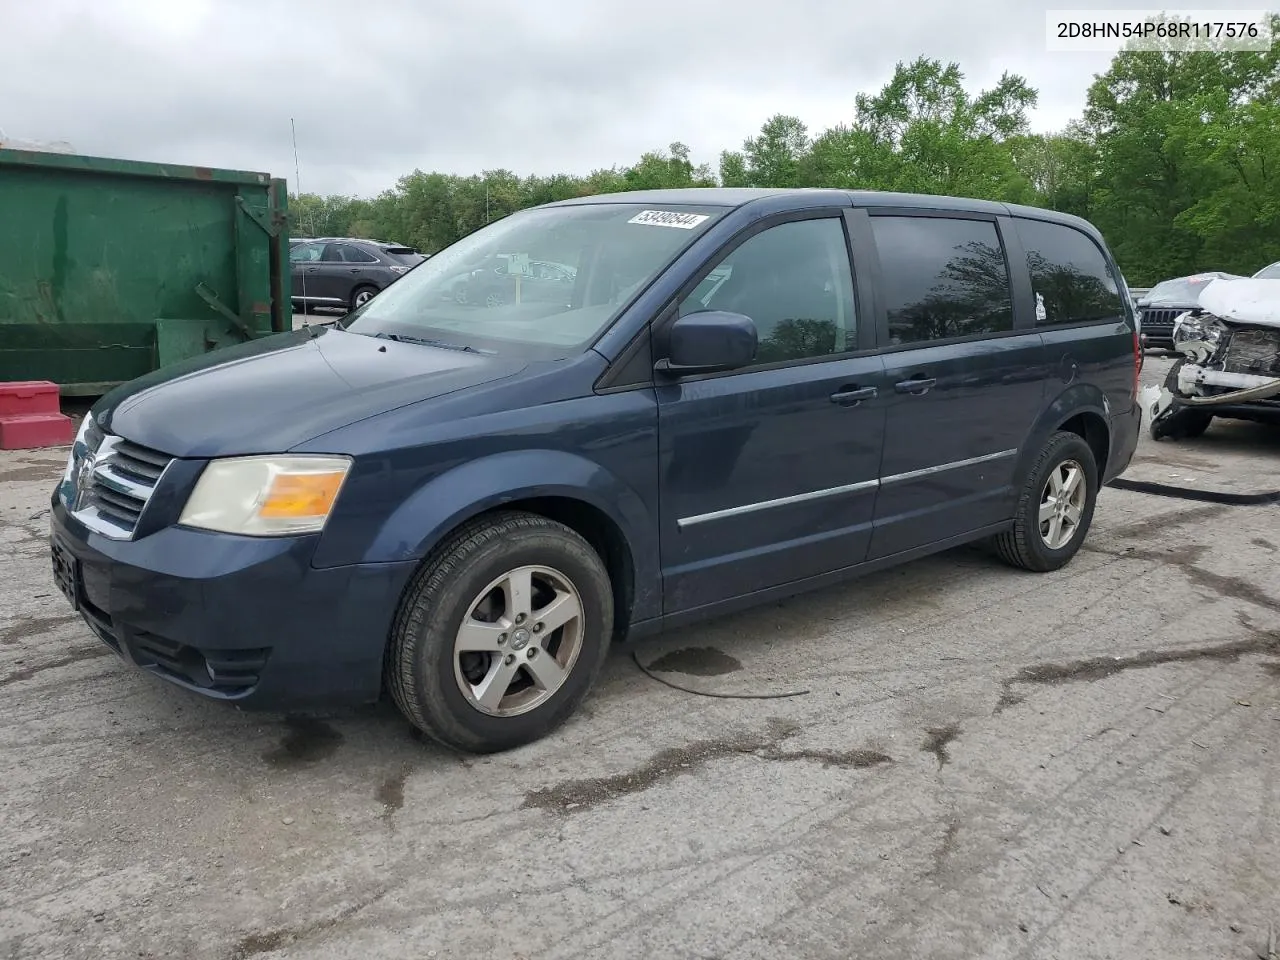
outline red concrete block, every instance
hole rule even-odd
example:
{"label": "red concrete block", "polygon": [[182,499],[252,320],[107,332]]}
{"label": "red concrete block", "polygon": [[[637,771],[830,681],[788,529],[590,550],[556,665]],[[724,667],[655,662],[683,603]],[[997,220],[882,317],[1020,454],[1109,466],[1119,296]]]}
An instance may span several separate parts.
{"label": "red concrete block", "polygon": [[73,441],[75,433],[74,425],[70,418],[60,413],[59,389],[55,383],[44,381],[0,382],[0,450],[27,449],[66,445]]}
{"label": "red concrete block", "polygon": [[75,432],[74,424],[70,418],[61,414],[35,414],[25,415],[0,416],[0,450],[28,449],[69,445],[74,440]]}
{"label": "red concrete block", "polygon": [[60,414],[60,398],[57,384],[46,381],[17,381],[15,382],[0,382],[0,418],[16,415]]}

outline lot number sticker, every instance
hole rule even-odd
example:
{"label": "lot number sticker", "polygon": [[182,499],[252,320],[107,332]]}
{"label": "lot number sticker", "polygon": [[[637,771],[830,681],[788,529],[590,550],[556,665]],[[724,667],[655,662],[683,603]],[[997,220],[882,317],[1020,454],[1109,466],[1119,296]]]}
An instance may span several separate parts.
{"label": "lot number sticker", "polygon": [[633,217],[628,222],[634,224],[653,225],[670,227],[682,229],[692,229],[708,219],[708,215],[701,215],[675,212],[652,210],[645,210]]}

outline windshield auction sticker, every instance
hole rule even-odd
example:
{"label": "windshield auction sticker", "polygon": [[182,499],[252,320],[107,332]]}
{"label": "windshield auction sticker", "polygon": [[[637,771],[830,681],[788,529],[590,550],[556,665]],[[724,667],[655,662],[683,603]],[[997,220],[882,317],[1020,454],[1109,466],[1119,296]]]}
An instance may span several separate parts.
{"label": "windshield auction sticker", "polygon": [[708,215],[703,215],[653,210],[644,210],[629,220],[628,223],[672,227],[682,229],[692,229],[708,219]]}

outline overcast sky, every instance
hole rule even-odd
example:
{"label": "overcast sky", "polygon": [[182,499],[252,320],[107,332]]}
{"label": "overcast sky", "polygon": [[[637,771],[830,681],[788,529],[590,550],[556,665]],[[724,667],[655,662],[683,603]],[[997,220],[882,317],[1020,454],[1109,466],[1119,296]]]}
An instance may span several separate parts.
{"label": "overcast sky", "polygon": [[[11,139],[67,141],[80,153],[271,172],[310,192],[373,195],[415,168],[461,173],[504,167],[520,173],[585,172],[634,162],[642,152],[679,140],[690,145],[695,161],[715,163],[724,148],[736,148],[775,112],[799,115],[814,132],[850,118],[856,92],[878,90],[891,76],[895,62],[924,55],[959,62],[973,91],[993,84],[1004,70],[1024,75],[1041,95],[1032,123],[1037,130],[1056,130],[1080,113],[1091,76],[1107,68],[1107,53],[1046,53],[1044,9],[1108,4],[1009,0],[644,0],[452,0],[0,0],[0,130]],[[300,177],[296,182],[289,119],[296,119]],[[1239,7],[1238,3],[1197,0],[1196,9]]]}

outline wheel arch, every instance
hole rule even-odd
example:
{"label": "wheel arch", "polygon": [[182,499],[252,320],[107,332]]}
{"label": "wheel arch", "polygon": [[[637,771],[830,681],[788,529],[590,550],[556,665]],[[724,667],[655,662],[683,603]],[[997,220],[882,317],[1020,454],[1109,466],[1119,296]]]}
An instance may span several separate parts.
{"label": "wheel arch", "polygon": [[[659,616],[661,604],[654,519],[639,494],[595,462],[568,452],[529,450],[495,455],[454,468],[423,486],[388,518],[363,559],[364,563],[411,559],[426,564],[457,529],[486,515],[515,510],[536,514],[564,524],[584,538],[601,557],[613,585],[616,629],[621,632],[632,622]],[[521,478],[516,485],[509,478]]]}
{"label": "wheel arch", "polygon": [[1092,384],[1076,384],[1064,391],[1047,406],[1030,431],[1025,446],[1019,451],[1016,483],[1022,484],[1040,452],[1053,434],[1060,431],[1075,433],[1085,440],[1093,451],[1098,471],[1099,484],[1104,476],[1111,453],[1111,430],[1108,401],[1102,390]]}
{"label": "wheel arch", "polygon": [[1099,483],[1105,475],[1110,452],[1110,425],[1104,416],[1092,410],[1086,410],[1073,415],[1058,425],[1056,430],[1074,433],[1086,441],[1093,453],[1097,468]]}

